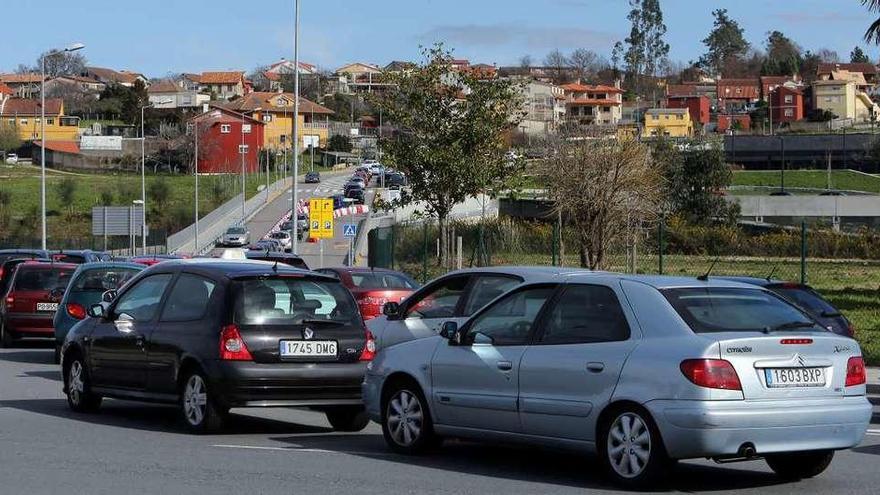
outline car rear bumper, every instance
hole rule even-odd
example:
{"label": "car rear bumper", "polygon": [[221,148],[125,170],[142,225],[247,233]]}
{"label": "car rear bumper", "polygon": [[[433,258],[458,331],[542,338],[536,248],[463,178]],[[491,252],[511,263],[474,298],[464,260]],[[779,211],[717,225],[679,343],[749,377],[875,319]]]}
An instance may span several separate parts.
{"label": "car rear bumper", "polygon": [[7,315],[7,329],[20,336],[49,337],[54,337],[54,313],[49,313],[45,314],[39,313],[11,313]]}
{"label": "car rear bumper", "polygon": [[770,453],[849,448],[859,444],[865,435],[872,413],[872,407],[865,396],[854,396],[823,399],[808,399],[793,401],[653,401],[646,404],[659,428],[669,455],[677,459],[735,456],[744,444],[752,443],[758,455]]}
{"label": "car rear bumper", "polygon": [[223,403],[229,407],[258,407],[362,405],[361,388],[366,363],[287,363],[267,364],[248,362],[231,362],[217,361],[209,366],[208,374]]}

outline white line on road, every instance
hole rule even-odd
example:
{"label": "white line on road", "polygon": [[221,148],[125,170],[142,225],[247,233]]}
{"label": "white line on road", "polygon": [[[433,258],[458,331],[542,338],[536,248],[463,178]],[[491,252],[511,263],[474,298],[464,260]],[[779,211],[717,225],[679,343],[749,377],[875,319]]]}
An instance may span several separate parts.
{"label": "white line on road", "polygon": [[253,450],[278,451],[292,453],[313,453],[336,454],[352,455],[373,456],[392,456],[396,454],[391,453],[356,451],[331,450],[310,448],[294,447],[281,447],[261,446],[239,445],[216,444],[211,446],[217,448]]}
{"label": "white line on road", "polygon": [[868,429],[867,432],[868,435],[879,436],[880,436],[880,430],[872,429]]}

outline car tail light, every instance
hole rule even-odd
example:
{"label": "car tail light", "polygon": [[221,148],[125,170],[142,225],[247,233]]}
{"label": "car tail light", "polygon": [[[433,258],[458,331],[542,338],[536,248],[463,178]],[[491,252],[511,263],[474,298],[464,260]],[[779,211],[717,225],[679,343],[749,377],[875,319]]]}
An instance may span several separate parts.
{"label": "car tail light", "polygon": [[376,352],[376,344],[375,339],[373,335],[367,328],[364,329],[366,341],[365,346],[360,356],[359,361],[371,361],[374,359]]}
{"label": "car tail light", "polygon": [[682,372],[688,380],[697,385],[706,388],[730,390],[742,390],[741,384],[737,374],[731,363],[725,360],[713,359],[693,359],[683,361],[680,366]]}
{"label": "car tail light", "polygon": [[846,387],[856,386],[865,384],[867,380],[865,364],[862,357],[850,357],[847,363],[846,383],[845,384]]}
{"label": "car tail light", "polygon": [[79,304],[75,303],[67,303],[66,308],[67,314],[74,319],[81,320],[85,319],[86,315],[86,311],[85,307]]}
{"label": "car tail light", "polygon": [[220,356],[221,360],[236,361],[252,361],[253,359],[248,349],[241,337],[238,326],[233,324],[222,327],[220,341]]}
{"label": "car tail light", "polygon": [[779,342],[783,345],[810,345],[813,343],[813,339],[809,338],[797,338],[793,339],[783,339]]}
{"label": "car tail light", "polygon": [[6,303],[10,305],[14,304],[15,300],[14,296],[7,296],[6,299]]}

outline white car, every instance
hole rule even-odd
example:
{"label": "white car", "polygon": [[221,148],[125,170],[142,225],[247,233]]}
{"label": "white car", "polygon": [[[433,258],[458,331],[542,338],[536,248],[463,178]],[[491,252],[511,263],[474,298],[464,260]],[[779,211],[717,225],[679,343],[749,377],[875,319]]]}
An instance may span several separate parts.
{"label": "white car", "polygon": [[268,237],[279,242],[282,249],[287,250],[291,249],[292,245],[292,240],[290,232],[281,230],[280,231],[272,232]]}
{"label": "white car", "polygon": [[9,164],[13,165],[18,163],[19,159],[18,155],[14,153],[11,153],[6,155],[6,163]]}

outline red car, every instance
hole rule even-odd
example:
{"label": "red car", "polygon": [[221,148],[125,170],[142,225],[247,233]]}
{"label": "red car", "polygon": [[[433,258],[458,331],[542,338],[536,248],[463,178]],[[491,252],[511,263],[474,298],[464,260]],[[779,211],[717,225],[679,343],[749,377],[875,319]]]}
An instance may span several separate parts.
{"label": "red car", "polygon": [[419,284],[406,275],[392,270],[375,268],[341,267],[343,268],[323,268],[315,271],[333,276],[339,279],[342,283],[355,297],[364,320],[368,320],[382,315],[383,306],[389,301],[400,302],[420,287]]}
{"label": "red car", "polygon": [[25,337],[54,338],[53,318],[72,275],[79,266],[75,264],[33,261],[28,261],[18,265],[0,304],[0,346],[9,347],[16,338]]}

